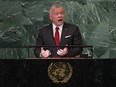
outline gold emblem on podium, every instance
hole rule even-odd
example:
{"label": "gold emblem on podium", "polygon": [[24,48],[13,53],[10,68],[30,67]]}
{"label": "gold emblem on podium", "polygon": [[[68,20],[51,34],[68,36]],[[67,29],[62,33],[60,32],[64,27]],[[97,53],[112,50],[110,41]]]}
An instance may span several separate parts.
{"label": "gold emblem on podium", "polygon": [[51,63],[48,67],[48,75],[53,82],[54,83],[58,83],[56,84],[61,83],[67,83],[70,78],[71,78],[72,74],[72,68],[70,64],[68,63],[61,62],[57,62],[55,63]]}

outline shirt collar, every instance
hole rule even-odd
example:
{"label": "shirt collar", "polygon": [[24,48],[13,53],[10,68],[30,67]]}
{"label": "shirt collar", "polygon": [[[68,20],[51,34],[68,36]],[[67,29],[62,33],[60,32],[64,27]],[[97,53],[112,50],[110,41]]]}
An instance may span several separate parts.
{"label": "shirt collar", "polygon": [[[58,27],[53,23],[52,22],[53,30],[53,31],[57,30],[54,28]],[[58,26],[61,31],[63,27],[63,23],[62,25]]]}

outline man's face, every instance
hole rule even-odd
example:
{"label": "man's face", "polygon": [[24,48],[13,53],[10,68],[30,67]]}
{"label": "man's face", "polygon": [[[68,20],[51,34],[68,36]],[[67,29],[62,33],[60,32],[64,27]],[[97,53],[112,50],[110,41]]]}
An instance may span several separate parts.
{"label": "man's face", "polygon": [[59,26],[63,24],[64,22],[64,9],[61,7],[57,7],[59,8],[54,7],[53,9],[52,7],[52,11],[49,16],[52,22],[57,26]]}

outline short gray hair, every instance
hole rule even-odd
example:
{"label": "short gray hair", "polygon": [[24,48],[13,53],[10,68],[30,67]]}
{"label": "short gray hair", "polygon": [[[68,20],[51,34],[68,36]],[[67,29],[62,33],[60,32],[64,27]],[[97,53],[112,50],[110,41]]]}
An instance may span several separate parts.
{"label": "short gray hair", "polygon": [[59,8],[60,7],[64,9],[64,7],[60,4],[54,4],[50,7],[49,14],[53,13],[52,12],[53,8]]}

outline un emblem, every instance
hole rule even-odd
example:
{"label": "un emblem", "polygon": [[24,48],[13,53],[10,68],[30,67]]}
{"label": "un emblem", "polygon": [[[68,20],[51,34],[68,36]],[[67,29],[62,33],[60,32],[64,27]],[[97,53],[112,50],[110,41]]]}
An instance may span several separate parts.
{"label": "un emblem", "polygon": [[51,63],[48,67],[48,75],[53,82],[54,83],[58,83],[56,84],[61,83],[67,83],[69,79],[70,79],[72,75],[72,70],[73,72],[71,65],[68,63],[61,62],[57,62],[55,63]]}

